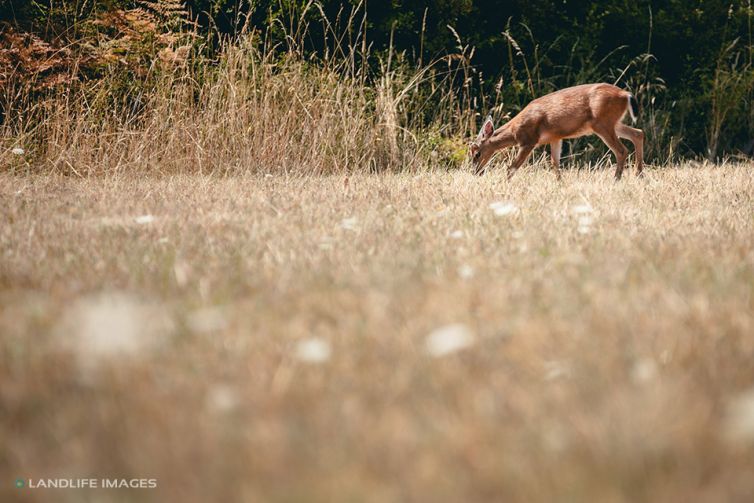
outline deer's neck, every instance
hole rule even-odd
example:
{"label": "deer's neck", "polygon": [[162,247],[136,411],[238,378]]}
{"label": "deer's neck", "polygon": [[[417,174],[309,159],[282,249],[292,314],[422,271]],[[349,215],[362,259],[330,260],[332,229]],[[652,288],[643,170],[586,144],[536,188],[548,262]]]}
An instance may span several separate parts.
{"label": "deer's neck", "polygon": [[515,140],[515,135],[516,125],[512,119],[511,121],[497,129],[492,135],[491,142],[495,145],[496,149],[508,147],[516,143]]}

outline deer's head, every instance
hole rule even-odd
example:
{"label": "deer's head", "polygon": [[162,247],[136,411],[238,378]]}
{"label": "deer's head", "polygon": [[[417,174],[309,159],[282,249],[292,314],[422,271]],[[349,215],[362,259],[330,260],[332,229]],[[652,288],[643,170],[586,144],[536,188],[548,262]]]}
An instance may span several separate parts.
{"label": "deer's head", "polygon": [[494,127],[491,116],[488,116],[476,138],[469,146],[469,154],[475,174],[482,174],[484,168],[492,156],[495,152],[495,147],[491,144],[490,139],[494,131]]}

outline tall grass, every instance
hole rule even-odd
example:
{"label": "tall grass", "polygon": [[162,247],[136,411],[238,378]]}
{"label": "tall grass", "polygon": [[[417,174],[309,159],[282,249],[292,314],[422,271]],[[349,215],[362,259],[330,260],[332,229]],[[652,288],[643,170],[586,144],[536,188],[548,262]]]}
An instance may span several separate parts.
{"label": "tall grass", "polygon": [[[469,99],[453,87],[464,61],[453,57],[414,66],[393,49],[382,55],[372,55],[362,32],[345,41],[343,30],[325,19],[321,27],[331,49],[315,58],[304,48],[310,34],[305,11],[288,26],[282,45],[267,35],[251,30],[211,51],[196,44],[185,62],[167,68],[157,60],[137,84],[118,71],[94,84],[77,85],[42,96],[17,91],[6,91],[4,107],[8,114],[1,131],[7,143],[2,163],[19,168],[8,151],[11,143],[23,145],[34,159],[35,169],[86,176],[134,169],[167,173],[181,171],[208,173],[253,172],[280,172],[302,174],[365,171],[372,172],[430,168],[439,164],[459,164],[463,158],[463,139],[475,125]],[[347,25],[353,27],[357,10],[353,11]]]}
{"label": "tall grass", "polygon": [[[632,90],[643,107],[639,125],[647,134],[646,158],[655,163],[676,161],[684,132],[670,127],[676,104],[666,101],[664,82],[657,77],[651,52],[651,33],[645,53],[629,58],[621,69],[607,66],[613,54],[626,53],[625,46],[601,56],[573,47],[567,62],[550,57],[560,40],[542,46],[524,24],[518,27],[529,39],[517,39],[510,24],[503,33],[509,48],[499,76],[487,77],[474,68],[475,48],[464,42],[462,34],[449,26],[458,44],[454,52],[428,62],[412,60],[391,46],[386,51],[373,51],[366,34],[367,15],[364,5],[357,5],[329,20],[315,2],[284,9],[269,29],[260,32],[243,23],[240,35],[213,43],[193,32],[191,23],[165,22],[182,33],[171,33],[171,40],[189,40],[182,53],[173,47],[144,58],[137,75],[113,64],[102,78],[77,83],[73,65],[69,86],[39,93],[28,82],[5,86],[0,95],[0,108],[6,116],[0,123],[0,169],[54,172],[83,176],[126,171],[224,173],[251,172],[301,174],[368,172],[461,168],[464,164],[466,141],[475,133],[481,118],[491,113],[499,126],[534,98],[563,87],[587,82],[608,81]],[[732,116],[740,118],[734,104],[751,91],[750,64],[739,60],[733,44],[723,55],[712,86],[712,111],[708,129],[710,158],[714,158]],[[564,161],[580,164],[611,160],[609,152],[599,140],[587,138],[569,142]],[[17,144],[28,152],[24,162],[10,153]]]}

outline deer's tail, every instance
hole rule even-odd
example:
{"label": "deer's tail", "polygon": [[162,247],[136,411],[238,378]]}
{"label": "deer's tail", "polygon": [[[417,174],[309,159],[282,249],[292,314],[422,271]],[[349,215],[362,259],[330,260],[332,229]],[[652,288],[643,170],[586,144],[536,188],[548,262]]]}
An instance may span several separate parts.
{"label": "deer's tail", "polygon": [[629,94],[627,97],[628,104],[627,108],[631,118],[633,124],[635,123],[640,112],[639,108],[639,104],[633,95]]}

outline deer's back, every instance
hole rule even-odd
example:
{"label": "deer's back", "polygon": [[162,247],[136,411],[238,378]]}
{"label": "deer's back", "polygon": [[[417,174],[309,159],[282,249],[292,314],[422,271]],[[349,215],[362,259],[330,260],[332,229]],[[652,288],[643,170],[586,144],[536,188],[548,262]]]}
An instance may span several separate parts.
{"label": "deer's back", "polygon": [[534,143],[545,143],[559,139],[581,136],[590,132],[595,121],[618,122],[626,110],[628,93],[615,86],[603,83],[587,84],[563,89],[543,96],[532,101],[513,119],[523,140]]}

